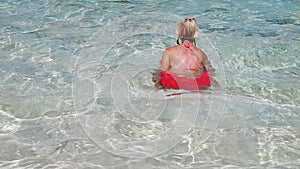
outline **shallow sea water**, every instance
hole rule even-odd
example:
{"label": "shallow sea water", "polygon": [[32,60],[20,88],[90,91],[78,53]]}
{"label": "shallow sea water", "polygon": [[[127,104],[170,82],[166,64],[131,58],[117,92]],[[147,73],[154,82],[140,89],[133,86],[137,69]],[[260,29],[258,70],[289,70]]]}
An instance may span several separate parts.
{"label": "shallow sea water", "polygon": [[[156,169],[175,168],[300,168],[300,68],[300,35],[300,2],[296,0],[258,0],[246,1],[216,0],[205,2],[195,0],[185,1],[99,1],[65,1],[61,0],[35,1],[0,1],[0,8],[0,139],[0,168],[106,168],[111,169],[138,168]],[[170,90],[166,91],[154,89],[150,74],[159,66],[159,61],[165,48],[176,44],[176,28],[180,20],[186,17],[195,17],[199,24],[201,35],[197,45],[205,51],[216,70],[215,79],[222,85],[222,90],[213,88],[199,93]],[[166,96],[177,91],[184,94]]]}

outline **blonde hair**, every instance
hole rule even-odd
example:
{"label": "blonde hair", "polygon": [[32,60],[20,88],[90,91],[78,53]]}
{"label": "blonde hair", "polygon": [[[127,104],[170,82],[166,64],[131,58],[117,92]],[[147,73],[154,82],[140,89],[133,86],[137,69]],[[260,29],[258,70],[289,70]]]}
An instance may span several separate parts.
{"label": "blonde hair", "polygon": [[179,39],[183,42],[184,40],[188,40],[194,42],[198,39],[199,34],[199,30],[198,25],[195,20],[195,18],[184,18],[179,24],[177,31],[178,37],[178,41]]}

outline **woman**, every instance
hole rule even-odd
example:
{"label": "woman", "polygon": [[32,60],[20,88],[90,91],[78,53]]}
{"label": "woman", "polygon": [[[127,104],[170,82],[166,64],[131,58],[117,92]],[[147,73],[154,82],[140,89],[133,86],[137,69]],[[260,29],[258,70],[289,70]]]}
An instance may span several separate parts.
{"label": "woman", "polygon": [[[196,47],[196,41],[198,37],[199,31],[198,26],[194,18],[186,18],[181,21],[177,30],[178,36],[177,45],[166,49],[163,54],[160,66],[160,71],[156,74],[154,78],[155,86],[159,88],[172,88],[177,89],[196,90],[203,89],[211,85],[211,81],[208,72],[211,74],[214,72],[206,55],[202,50]],[[178,42],[181,41],[181,43]]]}

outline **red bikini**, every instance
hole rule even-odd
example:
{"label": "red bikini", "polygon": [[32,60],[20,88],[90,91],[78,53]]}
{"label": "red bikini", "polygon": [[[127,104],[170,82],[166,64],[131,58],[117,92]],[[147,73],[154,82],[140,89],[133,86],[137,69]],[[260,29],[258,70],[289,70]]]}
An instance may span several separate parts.
{"label": "red bikini", "polygon": [[183,89],[190,90],[198,90],[203,89],[210,86],[211,85],[211,81],[207,71],[205,71],[196,78],[195,79],[191,79],[183,77],[181,77],[175,74],[168,71],[163,71],[165,72],[160,72],[159,74],[161,78],[161,82],[160,80],[161,85],[165,88]]}

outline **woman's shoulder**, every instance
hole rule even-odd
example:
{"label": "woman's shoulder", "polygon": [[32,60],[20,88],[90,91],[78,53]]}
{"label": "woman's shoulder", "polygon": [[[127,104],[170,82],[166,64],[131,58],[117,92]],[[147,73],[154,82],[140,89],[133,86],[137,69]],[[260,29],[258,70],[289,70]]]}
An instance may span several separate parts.
{"label": "woman's shoulder", "polygon": [[201,49],[195,46],[194,46],[193,50],[199,54],[203,55],[204,53]]}
{"label": "woman's shoulder", "polygon": [[174,45],[176,46],[173,46],[166,48],[166,51],[170,51],[177,50],[179,47],[179,45]]}
{"label": "woman's shoulder", "polygon": [[164,53],[168,54],[166,53],[170,54],[175,53],[178,51],[178,47],[179,45],[175,46],[174,46],[166,48],[164,52]]}

